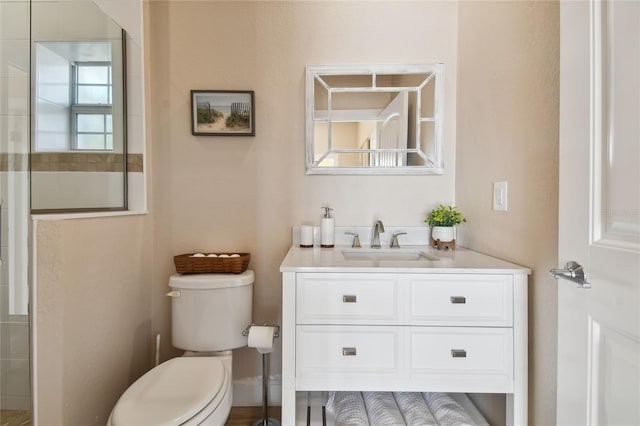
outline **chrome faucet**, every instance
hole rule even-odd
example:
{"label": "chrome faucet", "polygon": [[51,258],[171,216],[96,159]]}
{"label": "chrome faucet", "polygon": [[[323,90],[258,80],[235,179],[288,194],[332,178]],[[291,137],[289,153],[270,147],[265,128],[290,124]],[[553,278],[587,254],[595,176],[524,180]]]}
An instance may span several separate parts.
{"label": "chrome faucet", "polygon": [[381,220],[377,220],[374,224],[372,237],[371,244],[371,248],[381,248],[380,240],[379,236],[380,232],[384,233],[385,231],[384,226]]}
{"label": "chrome faucet", "polygon": [[397,233],[394,233],[392,236],[391,242],[390,244],[390,248],[400,248],[400,246],[398,240],[398,236],[407,234],[407,232],[401,232]]}

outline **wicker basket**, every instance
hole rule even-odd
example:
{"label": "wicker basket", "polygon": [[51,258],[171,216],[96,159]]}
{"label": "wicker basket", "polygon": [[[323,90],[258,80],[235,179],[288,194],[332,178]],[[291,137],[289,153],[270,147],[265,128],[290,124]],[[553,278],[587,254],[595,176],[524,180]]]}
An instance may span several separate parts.
{"label": "wicker basket", "polygon": [[[238,274],[243,272],[247,269],[250,258],[250,253],[238,253],[240,257],[192,257],[193,253],[174,256],[174,261],[177,273],[233,273]],[[217,253],[218,255],[223,254],[227,254],[231,255],[231,253]]]}

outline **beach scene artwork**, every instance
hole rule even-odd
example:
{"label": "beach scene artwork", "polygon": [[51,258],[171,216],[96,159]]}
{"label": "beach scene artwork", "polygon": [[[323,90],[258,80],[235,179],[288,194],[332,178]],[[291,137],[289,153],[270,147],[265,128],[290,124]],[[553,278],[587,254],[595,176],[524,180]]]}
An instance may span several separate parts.
{"label": "beach scene artwork", "polygon": [[197,135],[220,135],[231,136],[238,135],[251,136],[255,135],[254,122],[254,91],[197,91],[192,92],[192,134]]}

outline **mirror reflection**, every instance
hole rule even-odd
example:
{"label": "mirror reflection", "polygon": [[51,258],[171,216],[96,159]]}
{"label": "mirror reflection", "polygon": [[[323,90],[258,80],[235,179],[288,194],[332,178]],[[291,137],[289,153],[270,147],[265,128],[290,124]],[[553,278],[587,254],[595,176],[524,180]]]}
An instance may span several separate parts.
{"label": "mirror reflection", "polygon": [[308,66],[306,79],[307,113],[307,174],[370,174],[387,173],[402,174],[413,173],[442,174],[441,146],[443,87],[443,64],[418,64],[413,65],[325,66]]}
{"label": "mirror reflection", "polygon": [[125,59],[125,32],[91,1],[70,3],[32,2],[33,33],[32,38],[32,94],[31,193],[31,211],[37,213],[68,211],[119,210],[126,208],[126,162]]}

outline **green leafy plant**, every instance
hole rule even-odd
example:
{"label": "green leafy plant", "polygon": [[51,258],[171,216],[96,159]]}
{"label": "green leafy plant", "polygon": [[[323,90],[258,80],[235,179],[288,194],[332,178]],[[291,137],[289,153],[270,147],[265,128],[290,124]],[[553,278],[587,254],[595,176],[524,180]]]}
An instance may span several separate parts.
{"label": "green leafy plant", "polygon": [[431,226],[454,226],[466,222],[466,218],[459,212],[457,211],[455,206],[447,206],[440,204],[437,209],[433,209],[424,222]]}

